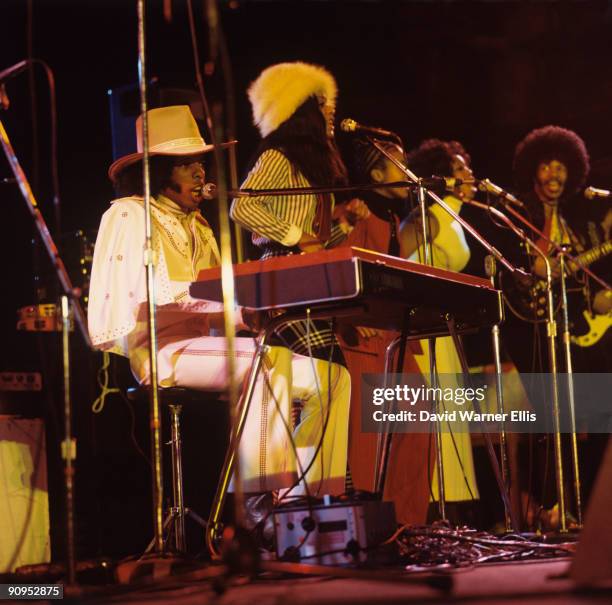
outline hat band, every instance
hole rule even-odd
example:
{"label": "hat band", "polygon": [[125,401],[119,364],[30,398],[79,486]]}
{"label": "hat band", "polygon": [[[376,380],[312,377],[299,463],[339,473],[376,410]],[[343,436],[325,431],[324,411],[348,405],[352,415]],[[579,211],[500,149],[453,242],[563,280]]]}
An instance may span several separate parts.
{"label": "hat band", "polygon": [[152,146],[149,148],[151,152],[170,151],[185,147],[197,147],[204,148],[205,146],[204,140],[200,137],[191,137],[189,138],[181,138],[168,141]]}

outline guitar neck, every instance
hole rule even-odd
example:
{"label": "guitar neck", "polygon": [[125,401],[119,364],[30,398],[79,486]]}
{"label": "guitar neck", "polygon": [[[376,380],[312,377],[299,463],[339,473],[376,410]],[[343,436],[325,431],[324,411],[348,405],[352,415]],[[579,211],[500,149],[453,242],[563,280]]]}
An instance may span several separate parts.
{"label": "guitar neck", "polygon": [[582,266],[587,266],[612,252],[612,240],[606,242],[581,254],[576,257]]}

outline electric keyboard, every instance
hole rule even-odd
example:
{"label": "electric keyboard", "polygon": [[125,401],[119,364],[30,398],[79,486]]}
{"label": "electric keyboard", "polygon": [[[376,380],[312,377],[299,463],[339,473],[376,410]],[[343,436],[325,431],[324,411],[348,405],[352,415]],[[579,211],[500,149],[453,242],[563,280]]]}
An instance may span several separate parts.
{"label": "electric keyboard", "polygon": [[[328,312],[329,317],[352,310],[351,324],[381,329],[401,330],[404,325],[411,336],[448,332],[447,319],[453,318],[458,332],[472,331],[485,326],[491,326],[502,321],[501,294],[486,279],[437,268],[358,248],[343,247],[306,254],[275,257],[260,261],[251,261],[234,265],[236,303],[260,311],[279,309],[299,311],[308,308],[316,309],[319,316]],[[196,282],[191,283],[190,293],[193,298],[222,302],[220,266],[201,271]]]}

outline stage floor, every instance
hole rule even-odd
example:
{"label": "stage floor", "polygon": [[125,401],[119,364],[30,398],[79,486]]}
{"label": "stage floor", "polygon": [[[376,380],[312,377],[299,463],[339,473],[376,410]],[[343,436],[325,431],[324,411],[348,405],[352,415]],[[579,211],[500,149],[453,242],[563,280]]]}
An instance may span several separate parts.
{"label": "stage floor", "polygon": [[[464,603],[503,603],[507,605],[531,605],[546,603],[559,603],[571,605],[612,602],[612,588],[586,592],[576,592],[573,582],[565,576],[570,564],[570,559],[481,565],[452,572],[453,586],[447,593],[416,582],[415,574],[399,574],[394,578],[389,578],[389,572],[381,572],[380,579],[366,579],[315,577],[302,577],[280,578],[276,575],[263,576],[252,583],[242,579],[233,580],[222,595],[216,595],[209,581],[195,581],[169,582],[164,589],[143,589],[119,595],[81,595],[77,602],[90,603],[171,603],[175,605],[192,605],[206,603],[225,605],[308,604],[319,605],[337,603],[378,605],[402,603],[445,603],[457,601]],[[363,576],[377,572],[369,572]]]}

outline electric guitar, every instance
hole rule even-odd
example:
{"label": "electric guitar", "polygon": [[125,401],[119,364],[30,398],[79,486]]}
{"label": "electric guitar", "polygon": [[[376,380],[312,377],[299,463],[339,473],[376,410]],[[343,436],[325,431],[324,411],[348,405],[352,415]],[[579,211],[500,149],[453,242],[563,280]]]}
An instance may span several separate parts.
{"label": "electric guitar", "polygon": [[582,315],[587,326],[586,331],[581,334],[572,334],[570,338],[572,343],[580,347],[590,347],[598,343],[606,333],[608,329],[612,326],[612,310],[606,314],[593,314],[588,310],[583,310]]}
{"label": "electric guitar", "polygon": [[[546,281],[540,279],[521,276],[515,279],[514,275],[512,280],[506,280],[504,291],[504,296],[510,311],[523,320],[536,323],[545,321],[547,300]],[[585,267],[612,253],[612,239],[576,256],[576,260]],[[605,333],[606,327],[603,332],[599,332],[606,323],[608,315],[600,316],[593,316],[587,311],[583,311],[590,316],[585,318],[589,326],[594,323],[594,327],[600,335],[597,340]],[[579,270],[579,266],[570,260],[568,264],[569,268]],[[555,300],[556,312],[560,306],[560,300]],[[591,344],[579,346],[590,346],[597,341],[595,339]],[[595,332],[588,340],[594,339]],[[587,334],[591,334],[590,328]]]}

